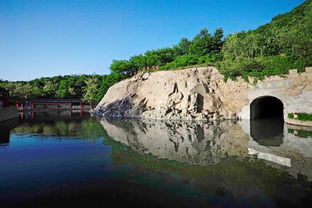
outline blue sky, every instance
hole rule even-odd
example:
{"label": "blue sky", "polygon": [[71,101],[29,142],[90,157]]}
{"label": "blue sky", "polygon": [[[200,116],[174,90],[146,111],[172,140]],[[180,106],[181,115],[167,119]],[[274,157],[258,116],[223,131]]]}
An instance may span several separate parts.
{"label": "blue sky", "polygon": [[134,55],[141,54],[148,50],[171,46],[179,41],[182,37],[191,38],[198,33],[200,29],[206,27],[211,33],[218,27],[222,27],[226,35],[244,30],[254,29],[263,24],[270,22],[271,18],[278,14],[287,12],[299,5],[305,0],[242,0],[238,1],[234,0],[0,0],[0,79],[7,80],[29,80],[41,77],[71,74],[108,74],[110,65],[113,59],[127,59]]}

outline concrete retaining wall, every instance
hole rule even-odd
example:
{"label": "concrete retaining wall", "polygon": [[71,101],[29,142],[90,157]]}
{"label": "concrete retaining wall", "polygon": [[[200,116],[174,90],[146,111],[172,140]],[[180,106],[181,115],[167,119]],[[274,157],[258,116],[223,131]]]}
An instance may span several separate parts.
{"label": "concrete retaining wall", "polygon": [[312,67],[307,67],[305,72],[299,73],[295,70],[290,70],[289,74],[285,75],[277,76],[266,77],[263,81],[259,81],[254,85],[250,85],[246,95],[249,101],[247,105],[243,106],[242,110],[238,114],[240,118],[245,119],[250,119],[250,106],[253,101],[259,97],[270,96],[277,98],[283,103],[284,109],[284,120],[287,120],[288,113],[301,112],[312,113]]}

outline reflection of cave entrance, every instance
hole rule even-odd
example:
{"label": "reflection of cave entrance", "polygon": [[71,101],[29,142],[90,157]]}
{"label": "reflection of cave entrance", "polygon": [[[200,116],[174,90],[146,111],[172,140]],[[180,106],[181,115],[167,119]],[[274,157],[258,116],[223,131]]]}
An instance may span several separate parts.
{"label": "reflection of cave entrance", "polygon": [[284,121],[283,120],[283,103],[278,99],[274,97],[269,96],[265,96],[256,99],[251,103],[250,108],[250,116],[251,122],[250,120],[251,135],[254,140],[261,145],[268,146],[278,146],[282,144],[283,140]]}

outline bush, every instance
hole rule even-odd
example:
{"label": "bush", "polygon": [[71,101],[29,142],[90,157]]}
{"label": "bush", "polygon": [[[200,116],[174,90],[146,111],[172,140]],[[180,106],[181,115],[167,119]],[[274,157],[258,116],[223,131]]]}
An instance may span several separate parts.
{"label": "bush", "polygon": [[299,113],[298,116],[298,120],[305,121],[312,121],[312,114],[306,113]]}
{"label": "bush", "polygon": [[[312,114],[306,113],[298,113],[298,117],[296,119],[297,119],[303,121],[312,121]],[[294,113],[288,113],[288,118],[293,119],[295,119],[294,116]]]}
{"label": "bush", "polygon": [[304,63],[303,59],[297,58],[299,59],[295,60],[291,57],[285,56],[266,56],[268,57],[245,58],[241,58],[234,60],[226,59],[215,64],[223,75],[224,74],[226,78],[230,78],[233,79],[238,76],[241,76],[245,78],[249,76],[257,78],[261,80],[266,76],[274,75],[287,74],[290,69],[296,69],[300,72],[304,71]]}
{"label": "bush", "polygon": [[175,60],[160,67],[161,70],[164,70],[175,69],[188,66],[203,65],[212,65],[217,61],[222,59],[222,58],[221,54],[210,54],[208,55],[199,57],[195,55],[192,55],[178,56]]}

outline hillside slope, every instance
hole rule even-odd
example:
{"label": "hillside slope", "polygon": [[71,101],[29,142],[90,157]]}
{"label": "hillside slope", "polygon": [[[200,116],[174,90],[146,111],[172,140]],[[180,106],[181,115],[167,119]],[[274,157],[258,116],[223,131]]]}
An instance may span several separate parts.
{"label": "hillside slope", "polygon": [[260,27],[255,30],[251,30],[247,32],[241,32],[229,35],[226,39],[222,49],[224,60],[220,63],[221,72],[226,75],[231,77],[248,74],[252,76],[280,74],[287,73],[288,70],[292,68],[297,68],[302,71],[304,67],[312,65],[312,0],[308,0],[288,13],[279,15],[273,18],[271,22]]}

